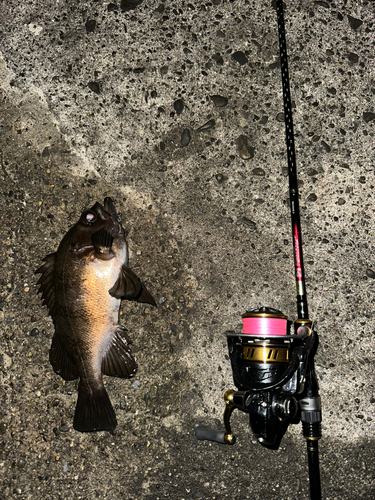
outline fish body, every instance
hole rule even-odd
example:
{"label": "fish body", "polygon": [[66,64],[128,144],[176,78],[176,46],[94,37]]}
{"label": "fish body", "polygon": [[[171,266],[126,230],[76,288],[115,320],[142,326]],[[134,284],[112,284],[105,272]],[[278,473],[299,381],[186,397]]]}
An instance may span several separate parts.
{"label": "fish body", "polygon": [[118,322],[121,299],[133,300],[156,305],[152,296],[138,278],[128,267],[128,250],[123,230],[111,198],[105,198],[103,207],[99,202],[82,214],[79,220],[66,234],[55,253],[45,256],[43,265],[35,272],[42,274],[38,282],[44,303],[48,307],[54,323],[55,329],[49,357],[54,370],[66,380],[80,379],[78,393],[78,397],[73,426],[77,430],[83,432],[102,430],[113,430],[117,424],[115,414],[102,380],[102,374],[126,378],[135,375],[137,365],[129,346],[131,342],[124,329]]}

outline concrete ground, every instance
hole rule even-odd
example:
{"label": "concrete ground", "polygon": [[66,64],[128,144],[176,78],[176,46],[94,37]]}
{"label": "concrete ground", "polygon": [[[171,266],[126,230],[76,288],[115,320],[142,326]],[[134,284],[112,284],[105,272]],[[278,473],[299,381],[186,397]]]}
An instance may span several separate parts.
{"label": "concrete ground", "polygon": [[[270,1],[240,0],[182,1],[8,0],[0,3],[0,216],[0,318],[1,324],[0,497],[27,499],[208,499],[297,500],[309,498],[305,445],[299,424],[289,428],[278,452],[265,449],[255,442],[244,414],[234,413],[232,421],[238,440],[234,447],[194,440],[194,424],[222,425],[223,393],[233,385],[224,332],[237,328],[246,309],[270,305],[295,318],[296,308],[280,74],[275,11]],[[323,437],[320,441],[323,497],[327,500],[372,500],[375,496],[374,290],[375,286],[374,229],[375,31],[374,3],[366,0],[287,1],[285,11],[300,188],[301,212],[310,314],[321,339],[316,361],[323,407]],[[123,302],[122,322],[130,332],[139,366],[135,380],[105,379],[117,416],[119,429],[111,433],[80,434],[71,428],[77,393],[75,381],[65,383],[53,371],[47,358],[54,327],[37,294],[35,271],[45,254],[55,251],[66,230],[77,221],[81,211],[110,194],[128,232],[132,266],[157,299],[159,309]]]}

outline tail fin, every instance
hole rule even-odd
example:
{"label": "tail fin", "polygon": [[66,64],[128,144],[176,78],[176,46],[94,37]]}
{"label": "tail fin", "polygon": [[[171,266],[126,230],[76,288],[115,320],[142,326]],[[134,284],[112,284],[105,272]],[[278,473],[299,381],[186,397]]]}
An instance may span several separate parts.
{"label": "tail fin", "polygon": [[73,425],[74,429],[81,432],[106,431],[110,431],[115,429],[117,425],[115,413],[107,393],[104,387],[93,390],[80,384]]}

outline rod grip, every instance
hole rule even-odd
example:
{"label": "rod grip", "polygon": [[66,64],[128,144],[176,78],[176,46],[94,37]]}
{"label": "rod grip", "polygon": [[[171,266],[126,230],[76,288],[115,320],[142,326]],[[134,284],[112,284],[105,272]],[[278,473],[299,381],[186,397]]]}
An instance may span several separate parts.
{"label": "rod grip", "polygon": [[221,431],[213,429],[207,426],[198,426],[196,427],[195,428],[195,437],[199,440],[205,440],[214,441],[222,444],[226,444],[225,437],[225,431]]}

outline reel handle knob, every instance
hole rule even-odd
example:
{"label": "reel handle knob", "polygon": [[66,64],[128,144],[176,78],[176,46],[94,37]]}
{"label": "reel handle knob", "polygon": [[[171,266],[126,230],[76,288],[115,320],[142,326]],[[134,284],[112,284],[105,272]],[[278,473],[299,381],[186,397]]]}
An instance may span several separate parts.
{"label": "reel handle knob", "polygon": [[195,429],[195,437],[199,440],[205,440],[214,441],[219,443],[224,444],[226,443],[225,438],[225,431],[221,431],[213,429],[207,426],[197,426]]}
{"label": "reel handle knob", "polygon": [[205,440],[214,441],[223,444],[234,444],[236,438],[232,434],[228,434],[224,431],[215,430],[207,426],[197,426],[195,429],[195,435],[196,439],[201,440]]}

